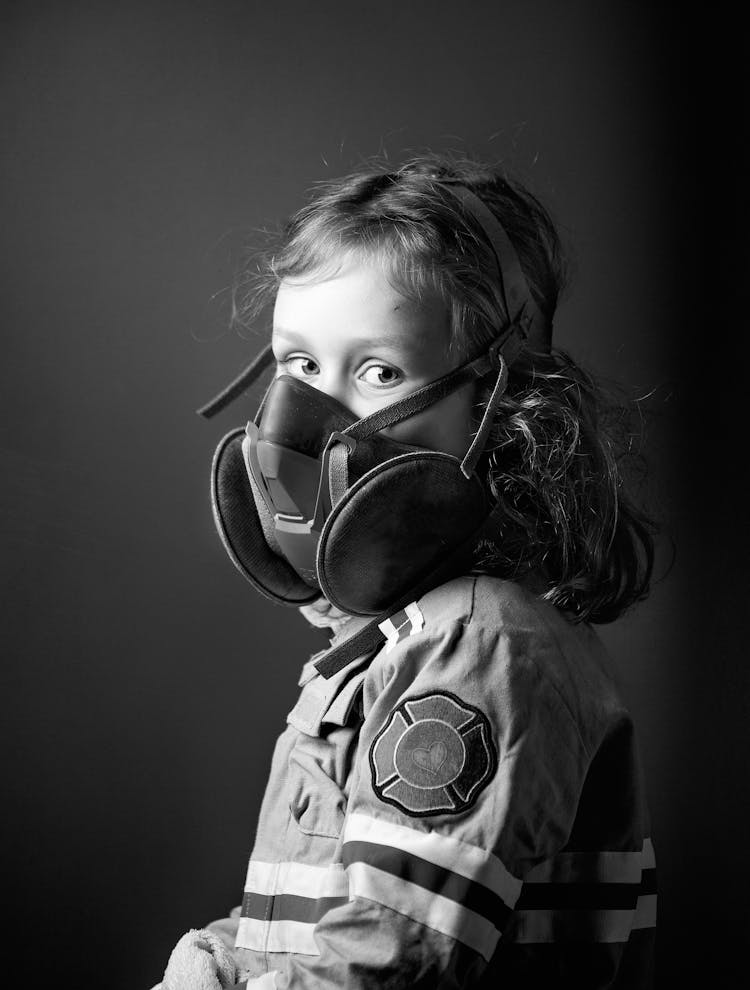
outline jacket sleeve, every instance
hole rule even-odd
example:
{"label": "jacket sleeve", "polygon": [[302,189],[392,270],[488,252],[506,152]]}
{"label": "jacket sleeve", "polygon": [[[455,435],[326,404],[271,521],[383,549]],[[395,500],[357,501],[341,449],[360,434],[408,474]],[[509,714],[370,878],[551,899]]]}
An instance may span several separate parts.
{"label": "jacket sleeve", "polygon": [[291,957],[288,972],[274,974],[277,989],[338,988],[470,987],[478,983],[513,913],[525,873],[563,848],[573,822],[588,759],[574,716],[542,672],[538,656],[556,646],[544,639],[544,629],[520,622],[472,623],[470,614],[448,610],[425,623],[422,613],[397,626],[366,674],[363,699],[364,722],[360,732],[340,847],[341,859],[349,880],[349,901],[332,908],[316,923],[315,938],[320,955]]}

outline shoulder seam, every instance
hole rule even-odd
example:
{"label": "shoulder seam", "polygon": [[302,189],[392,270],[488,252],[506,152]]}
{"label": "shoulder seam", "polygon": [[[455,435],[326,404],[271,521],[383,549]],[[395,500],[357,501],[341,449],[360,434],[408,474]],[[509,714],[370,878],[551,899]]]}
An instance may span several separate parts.
{"label": "shoulder seam", "polygon": [[[550,678],[533,657],[528,657],[558,697],[565,709],[573,725],[582,748],[589,761],[593,759],[593,755],[582,738],[577,718],[571,709],[567,699],[563,694],[557,684]],[[532,607],[535,613],[554,642],[560,654],[565,655],[557,635],[552,627],[536,606],[536,602],[532,600]]]}
{"label": "shoulder seam", "polygon": [[[526,654],[528,660],[539,674],[544,684],[548,685],[557,697],[568,716],[579,742],[581,748],[587,759],[591,761],[593,757],[581,734],[578,721],[567,699],[553,679],[549,676],[547,672],[530,653]],[[534,614],[554,643],[559,653],[564,657],[564,653],[557,635],[547,619],[538,609],[536,596],[529,595],[530,605]],[[474,610],[474,597],[477,579],[475,575],[472,593],[472,617]]]}
{"label": "shoulder seam", "polygon": [[541,675],[544,681],[551,689],[558,698],[567,714],[570,721],[574,729],[582,750],[587,759],[591,761],[593,757],[581,735],[578,721],[567,700],[558,687],[533,657],[529,657],[530,661]]}
{"label": "shoulder seam", "polygon": [[470,623],[474,617],[476,596],[477,576],[473,574],[472,578],[470,610],[466,624]]}

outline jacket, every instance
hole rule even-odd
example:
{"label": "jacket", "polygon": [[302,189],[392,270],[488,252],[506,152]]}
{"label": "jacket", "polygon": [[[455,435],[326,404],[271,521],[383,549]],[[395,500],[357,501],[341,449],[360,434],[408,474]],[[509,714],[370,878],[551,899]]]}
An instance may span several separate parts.
{"label": "jacket", "polygon": [[[632,720],[619,696],[610,660],[592,627],[569,619],[519,585],[488,576],[466,576],[442,585],[382,625],[386,643],[374,654],[357,658],[328,680],[316,672],[314,656],[303,668],[300,695],[275,749],[246,878],[240,916],[235,921],[235,959],[249,987],[301,990],[315,988],[494,987],[641,988],[651,986],[656,909],[655,860]],[[331,644],[354,634],[361,620],[351,619]]]}

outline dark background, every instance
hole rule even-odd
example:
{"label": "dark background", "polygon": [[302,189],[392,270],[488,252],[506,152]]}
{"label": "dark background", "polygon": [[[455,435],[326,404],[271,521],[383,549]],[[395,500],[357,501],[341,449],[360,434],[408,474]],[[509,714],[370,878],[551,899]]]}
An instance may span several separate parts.
{"label": "dark background", "polygon": [[[664,986],[676,985],[708,961],[715,977],[741,934],[748,878],[747,682],[741,648],[746,608],[743,444],[728,437],[742,415],[745,257],[738,231],[745,214],[740,32],[713,8],[699,24],[648,3],[548,2],[258,4],[229,2],[0,4],[2,115],[2,392],[0,400],[4,768],[4,898],[13,920],[7,953],[22,935],[30,940],[23,974],[135,990],[158,981],[175,939],[238,904],[272,745],[295,698],[298,666],[323,642],[295,612],[264,603],[234,571],[213,532],[207,492],[209,460],[221,434],[249,417],[251,398],[207,423],[192,412],[231,377],[259,345],[226,332],[227,284],[244,233],[273,227],[300,205],[311,182],[343,173],[367,156],[385,152],[394,162],[430,147],[503,162],[547,202],[572,250],[575,280],[556,321],[557,344],[649,399],[653,495],[677,550],[676,566],[643,606],[602,632],[621,668],[623,687],[640,727],[660,874],[660,964]],[[657,571],[664,574],[671,550],[662,540]]]}

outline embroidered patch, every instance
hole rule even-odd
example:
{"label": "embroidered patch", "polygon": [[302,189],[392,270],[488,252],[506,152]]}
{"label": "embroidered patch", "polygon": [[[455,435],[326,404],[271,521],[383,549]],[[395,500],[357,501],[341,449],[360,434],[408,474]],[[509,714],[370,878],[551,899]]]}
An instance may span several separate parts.
{"label": "embroidered patch", "polygon": [[497,760],[488,719],[483,712],[446,692],[435,692],[403,700],[393,711],[373,742],[369,754],[374,790],[381,800],[417,817],[441,814],[457,814],[471,806],[495,773]]}
{"label": "embroidered patch", "polygon": [[377,626],[386,637],[386,653],[390,653],[397,643],[401,640],[421,632],[424,626],[424,617],[416,602],[413,602],[381,623]]}

